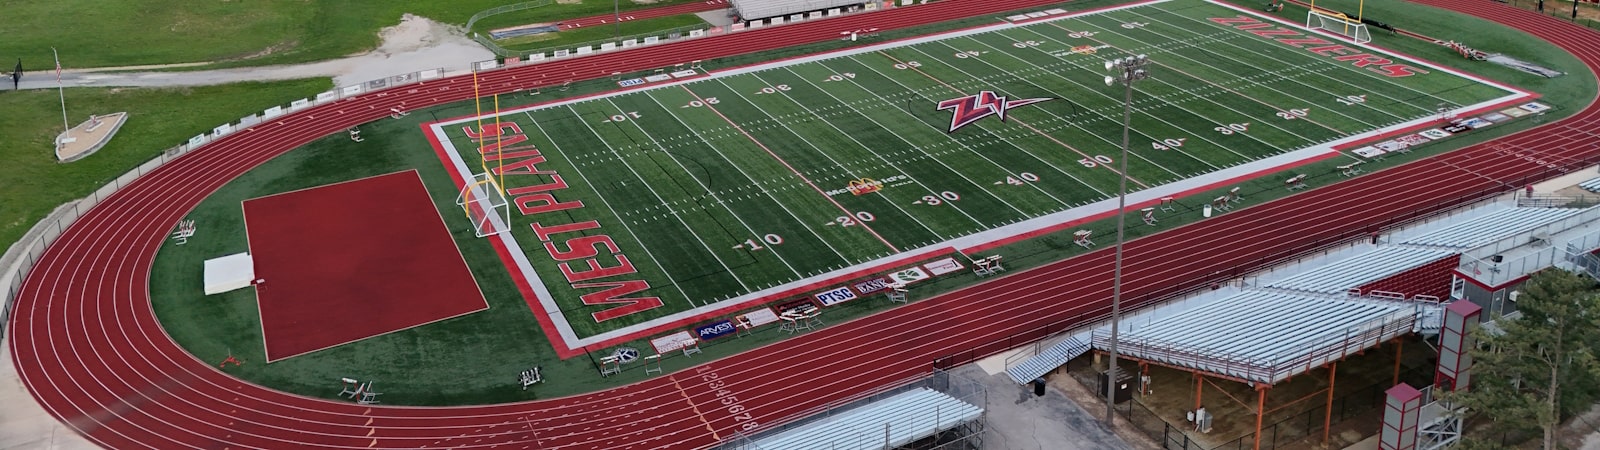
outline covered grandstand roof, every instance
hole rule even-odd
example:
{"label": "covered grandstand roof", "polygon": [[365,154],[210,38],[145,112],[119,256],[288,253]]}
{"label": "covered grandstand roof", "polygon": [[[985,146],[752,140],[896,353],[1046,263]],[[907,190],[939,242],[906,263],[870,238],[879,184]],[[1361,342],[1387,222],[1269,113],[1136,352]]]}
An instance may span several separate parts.
{"label": "covered grandstand roof", "polygon": [[730,0],[733,10],[743,20],[757,20],[767,18],[852,5],[864,4],[864,0]]}
{"label": "covered grandstand roof", "polygon": [[1456,254],[1454,250],[1426,248],[1386,246],[1268,284],[1267,287],[1291,290],[1314,294],[1343,295],[1351,289],[1436,260]]}
{"label": "covered grandstand roof", "polygon": [[834,414],[829,417],[756,440],[752,448],[765,450],[808,449],[861,450],[898,448],[927,437],[977,419],[982,415],[983,409],[932,389],[918,388],[892,397]]}
{"label": "covered grandstand roof", "polygon": [[[1416,318],[1416,306],[1404,303],[1358,298],[1337,298],[1259,290],[1240,293],[1123,333],[1119,338],[1119,351],[1129,357],[1226,376],[1252,383],[1275,384],[1290,377],[1412,331]],[[1109,342],[1108,330],[1097,330],[1093,337],[1095,347],[1105,349]]]}
{"label": "covered grandstand roof", "polygon": [[1398,244],[1436,247],[1460,250],[1471,249],[1581,213],[1584,209],[1572,208],[1510,208],[1459,223],[1446,228],[1402,241]]}

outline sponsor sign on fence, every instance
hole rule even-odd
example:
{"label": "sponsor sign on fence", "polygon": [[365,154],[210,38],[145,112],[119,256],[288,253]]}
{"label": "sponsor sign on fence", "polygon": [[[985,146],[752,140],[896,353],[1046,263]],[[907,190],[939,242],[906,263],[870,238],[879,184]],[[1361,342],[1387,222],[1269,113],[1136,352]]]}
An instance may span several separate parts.
{"label": "sponsor sign on fence", "polygon": [[672,77],[666,74],[656,74],[645,77],[645,80],[652,82],[658,82],[670,80]]}
{"label": "sponsor sign on fence", "polygon": [[776,322],[779,320],[777,315],[769,308],[761,308],[746,313],[738,317],[749,323],[750,327],[756,327]]}
{"label": "sponsor sign on fence", "polygon": [[890,278],[895,281],[908,284],[929,278],[931,276],[922,269],[918,267],[914,267],[899,271],[890,275]]}
{"label": "sponsor sign on fence", "polygon": [[621,46],[624,48],[629,48],[634,47],[638,45],[638,39],[628,39],[621,42]]}
{"label": "sponsor sign on fence", "polygon": [[865,295],[874,293],[886,289],[889,283],[888,279],[881,277],[877,277],[853,283],[853,286],[860,294]]}
{"label": "sponsor sign on fence", "polygon": [[532,54],[528,56],[528,61],[533,62],[544,61],[546,58],[546,54],[542,53]]}
{"label": "sponsor sign on fence", "polygon": [[347,86],[341,89],[341,95],[346,97],[356,95],[362,92],[362,85],[350,85],[352,86]]}
{"label": "sponsor sign on fence", "polygon": [[651,37],[647,37],[643,39],[643,44],[648,45],[655,44],[660,41],[660,37],[652,36]]}
{"label": "sponsor sign on fence", "polygon": [[688,331],[680,331],[675,333],[655,338],[651,340],[651,344],[656,350],[658,354],[674,351],[683,348],[683,343],[687,341],[693,341],[693,338]]}
{"label": "sponsor sign on fence", "polygon": [[263,111],[263,117],[268,119],[283,115],[284,113],[282,106],[274,106]]}
{"label": "sponsor sign on fence", "polygon": [[311,106],[311,102],[306,99],[301,99],[291,102],[290,110],[299,110],[307,108]]}
{"label": "sponsor sign on fence", "polygon": [[617,82],[620,87],[630,87],[644,84],[647,82],[640,78],[632,78],[631,79],[621,80]]}
{"label": "sponsor sign on fence", "polygon": [[234,129],[232,124],[223,124],[215,127],[212,133],[214,137],[220,137],[226,134],[231,133]]}
{"label": "sponsor sign on fence", "polygon": [[584,46],[576,49],[576,55],[583,55],[593,53],[593,46]]}
{"label": "sponsor sign on fence", "polygon": [[600,45],[600,51],[607,51],[615,49],[618,44],[609,42],[608,43],[604,43]]}
{"label": "sponsor sign on fence", "polygon": [[319,93],[316,97],[316,103],[321,104],[334,101],[338,99],[338,93],[331,91],[327,92]]}
{"label": "sponsor sign on fence", "polygon": [[925,264],[924,268],[933,275],[941,275],[961,270],[965,267],[957,261],[954,257],[950,257]]}
{"label": "sponsor sign on fence", "polygon": [[849,286],[841,286],[815,294],[815,298],[821,303],[826,306],[830,306],[857,298],[857,295],[853,292]]}
{"label": "sponsor sign on fence", "polygon": [[694,331],[701,341],[706,341],[734,333],[737,329],[732,322],[726,319],[722,319],[714,322],[695,327]]}
{"label": "sponsor sign on fence", "polygon": [[687,77],[694,76],[700,74],[694,70],[681,70],[670,73],[672,77],[677,78]]}
{"label": "sponsor sign on fence", "polygon": [[568,56],[570,54],[569,50],[557,50],[553,52],[553,58],[560,58]]}
{"label": "sponsor sign on fence", "polygon": [[807,297],[808,298],[803,298],[793,301],[781,304],[776,309],[781,312],[788,311],[803,305],[815,305],[811,298]]}

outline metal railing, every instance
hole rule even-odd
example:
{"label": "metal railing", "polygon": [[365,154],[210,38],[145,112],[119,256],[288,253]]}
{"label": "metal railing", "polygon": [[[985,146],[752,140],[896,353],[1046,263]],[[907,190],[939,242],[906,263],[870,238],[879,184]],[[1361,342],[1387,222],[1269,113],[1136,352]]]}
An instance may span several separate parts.
{"label": "metal railing", "polygon": [[[1124,335],[1118,339],[1119,349],[1127,355],[1258,382],[1273,384],[1292,375],[1337,359],[1412,331],[1416,318],[1416,310],[1399,310],[1348,328],[1341,333],[1332,333],[1317,337],[1314,341],[1301,344],[1266,357],[1246,357],[1180,343]],[[1110,344],[1109,330],[1096,330],[1093,334],[1093,345],[1098,348],[1106,348]]]}
{"label": "metal railing", "polygon": [[488,9],[479,12],[470,17],[466,23],[464,29],[468,32],[472,32],[476,22],[484,18],[505,13],[513,12],[545,6],[553,3],[549,0],[537,0],[501,6]]}

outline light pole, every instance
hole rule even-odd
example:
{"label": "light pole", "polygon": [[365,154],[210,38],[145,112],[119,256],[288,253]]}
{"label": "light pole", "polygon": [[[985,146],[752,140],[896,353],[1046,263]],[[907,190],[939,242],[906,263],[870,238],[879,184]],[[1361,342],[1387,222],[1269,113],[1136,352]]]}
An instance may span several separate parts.
{"label": "light pole", "polygon": [[1108,426],[1114,426],[1115,385],[1118,381],[1117,372],[1119,320],[1122,289],[1122,276],[1127,187],[1127,161],[1130,145],[1130,136],[1133,83],[1148,77],[1148,73],[1143,69],[1149,62],[1145,54],[1105,61],[1104,67],[1110,73],[1104,80],[1108,87],[1119,83],[1125,86],[1125,94],[1122,148],[1120,162],[1120,176],[1113,281],[1113,291],[1110,340],[1109,345],[1109,363],[1105,388],[1107,406],[1105,420]]}

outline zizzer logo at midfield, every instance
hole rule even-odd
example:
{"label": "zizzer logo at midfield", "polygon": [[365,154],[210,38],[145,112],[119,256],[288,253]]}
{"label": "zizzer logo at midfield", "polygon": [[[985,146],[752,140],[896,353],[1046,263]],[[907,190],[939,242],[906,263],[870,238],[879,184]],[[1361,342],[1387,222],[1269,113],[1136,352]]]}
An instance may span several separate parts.
{"label": "zizzer logo at midfield", "polygon": [[1004,96],[998,96],[994,92],[986,90],[974,95],[944,100],[938,103],[937,110],[953,110],[953,115],[950,127],[946,132],[953,132],[962,127],[986,117],[993,115],[1005,120],[1006,112],[1010,109],[1051,100],[1051,98],[1033,98],[1010,101]]}

